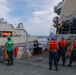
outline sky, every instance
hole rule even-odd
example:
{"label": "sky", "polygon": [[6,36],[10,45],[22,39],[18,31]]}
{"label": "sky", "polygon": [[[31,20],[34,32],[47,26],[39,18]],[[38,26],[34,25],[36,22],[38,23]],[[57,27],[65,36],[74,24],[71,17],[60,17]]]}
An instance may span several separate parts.
{"label": "sky", "polygon": [[23,23],[25,30],[31,35],[43,35],[45,36],[50,34],[50,31],[53,24],[52,20],[55,15],[56,17],[56,14],[54,12],[54,6],[55,6],[60,2],[63,0],[0,0],[0,18],[4,18],[5,21],[7,21],[7,23],[13,24],[14,27],[17,27],[18,23],[21,23],[19,22]]}

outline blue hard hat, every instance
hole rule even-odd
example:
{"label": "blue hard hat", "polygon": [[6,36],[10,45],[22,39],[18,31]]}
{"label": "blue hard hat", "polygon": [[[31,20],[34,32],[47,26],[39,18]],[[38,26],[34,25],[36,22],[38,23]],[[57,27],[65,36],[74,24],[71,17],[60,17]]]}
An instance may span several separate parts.
{"label": "blue hard hat", "polygon": [[76,21],[76,18],[72,19],[75,21]]}
{"label": "blue hard hat", "polygon": [[76,36],[75,35],[74,40],[76,40]]}
{"label": "blue hard hat", "polygon": [[61,39],[65,40],[65,38],[66,37],[62,36]]}
{"label": "blue hard hat", "polygon": [[56,40],[56,37],[54,36],[52,36],[51,40]]}

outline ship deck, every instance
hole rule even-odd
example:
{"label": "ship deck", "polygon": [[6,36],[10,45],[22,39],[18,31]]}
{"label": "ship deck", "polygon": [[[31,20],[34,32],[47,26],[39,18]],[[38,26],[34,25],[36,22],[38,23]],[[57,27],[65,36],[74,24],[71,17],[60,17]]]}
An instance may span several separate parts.
{"label": "ship deck", "polygon": [[[63,74],[68,75],[76,75],[76,68],[75,63],[73,63],[73,67],[66,67],[68,66],[62,67],[61,65],[61,61],[60,59],[59,66],[59,71],[55,72],[57,71],[54,71],[54,66],[52,71],[51,71],[47,68],[49,68],[48,61],[48,55],[49,55],[47,52],[46,54],[43,58],[42,61],[39,62],[35,61],[37,59],[43,55],[32,56],[31,58],[24,58],[18,59],[14,59],[14,65],[8,66],[6,66],[6,63],[8,62],[5,61],[1,63],[0,64],[0,75],[65,75]],[[66,66],[68,64],[68,60],[69,60],[67,57]]]}

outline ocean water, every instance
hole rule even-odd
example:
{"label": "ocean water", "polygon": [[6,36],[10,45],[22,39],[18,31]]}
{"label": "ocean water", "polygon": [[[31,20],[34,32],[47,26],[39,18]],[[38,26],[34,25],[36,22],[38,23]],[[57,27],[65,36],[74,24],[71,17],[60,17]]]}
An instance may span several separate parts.
{"label": "ocean water", "polygon": [[38,36],[38,41],[45,44],[47,43],[47,40],[48,36]]}

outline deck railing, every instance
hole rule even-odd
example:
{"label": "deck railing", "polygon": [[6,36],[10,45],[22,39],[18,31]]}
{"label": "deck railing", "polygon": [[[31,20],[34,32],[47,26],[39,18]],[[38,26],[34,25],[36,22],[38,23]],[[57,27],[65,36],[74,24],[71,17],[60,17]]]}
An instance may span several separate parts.
{"label": "deck railing", "polygon": [[62,28],[58,29],[58,34],[76,34],[76,26],[74,25],[66,25],[65,27],[65,24]]}

